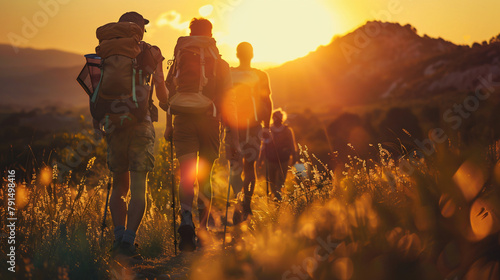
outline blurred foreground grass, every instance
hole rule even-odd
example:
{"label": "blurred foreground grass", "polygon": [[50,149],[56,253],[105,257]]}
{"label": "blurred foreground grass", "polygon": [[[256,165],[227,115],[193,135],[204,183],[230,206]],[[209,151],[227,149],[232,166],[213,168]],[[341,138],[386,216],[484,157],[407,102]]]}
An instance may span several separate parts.
{"label": "blurred foreground grass", "polygon": [[[265,197],[265,179],[260,176],[253,204],[254,214],[250,221],[232,229],[226,240],[230,245],[226,252],[209,262],[201,261],[192,263],[191,279],[500,279],[500,223],[499,219],[500,195],[499,191],[500,167],[490,149],[472,147],[468,153],[458,152],[446,144],[436,146],[436,152],[425,158],[414,152],[405,152],[401,158],[392,157],[380,144],[378,157],[370,159],[351,157],[345,164],[332,170],[308,152],[306,147],[301,148],[301,161],[309,167],[308,177],[299,180],[290,175],[283,192],[283,202],[279,203]],[[57,164],[43,164],[37,168],[31,181],[17,182],[16,199],[18,221],[16,230],[17,262],[16,279],[106,279],[110,277],[108,252],[113,238],[109,212],[103,241],[99,238],[106,193],[108,172],[102,160],[104,150],[102,140],[95,149],[99,154],[87,161],[87,166],[78,172],[70,172],[60,178]],[[155,171],[150,174],[149,179],[147,211],[138,234],[141,253],[147,258],[158,258],[173,255],[172,210],[170,206],[170,165],[167,143],[161,138],[157,147]],[[227,166],[222,162],[215,167],[214,186],[214,216],[217,222],[221,222],[227,188]],[[0,191],[1,205],[0,218],[6,222],[6,181]],[[6,252],[8,242],[2,242],[1,275],[7,277]],[[73,145],[87,136],[75,135]]]}

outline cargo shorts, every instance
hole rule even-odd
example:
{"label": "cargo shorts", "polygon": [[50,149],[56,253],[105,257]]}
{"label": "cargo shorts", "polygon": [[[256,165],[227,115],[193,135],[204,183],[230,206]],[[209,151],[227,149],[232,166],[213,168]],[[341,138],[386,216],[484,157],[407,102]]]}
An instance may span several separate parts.
{"label": "cargo shorts", "polygon": [[155,133],[153,124],[149,121],[145,121],[121,130],[117,130],[112,132],[106,136],[108,157],[107,158],[108,166],[112,172],[121,173],[129,171],[140,172],[148,172],[153,170],[154,166],[154,145]]}
{"label": "cargo shorts", "polygon": [[174,124],[173,137],[176,155],[177,158],[190,154],[197,154],[201,157],[213,162],[219,157],[220,139],[220,122],[218,118],[215,118],[210,115],[200,114],[179,114],[174,117],[173,126]]}

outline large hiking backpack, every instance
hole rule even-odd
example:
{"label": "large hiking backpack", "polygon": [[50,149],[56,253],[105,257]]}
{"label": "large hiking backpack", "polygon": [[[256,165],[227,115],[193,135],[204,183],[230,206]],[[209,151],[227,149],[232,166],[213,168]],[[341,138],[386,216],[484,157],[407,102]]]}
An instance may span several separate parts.
{"label": "large hiking backpack", "polygon": [[152,90],[151,78],[156,66],[149,45],[141,41],[143,34],[142,30],[137,24],[130,22],[108,23],[98,28],[96,34],[100,44],[96,48],[96,53],[101,59],[101,70],[99,82],[95,89],[90,97],[90,110],[93,118],[101,123],[105,131],[125,128],[144,120],[148,113],[152,111],[152,120],[155,121],[154,113],[156,108],[152,103],[151,88]]}
{"label": "large hiking backpack", "polygon": [[236,102],[238,117],[239,127],[243,127],[247,126],[252,127],[260,123],[262,114],[260,112],[262,105],[261,106],[260,89],[260,78],[256,69],[244,70],[236,68],[231,68],[231,74],[233,83],[233,87],[236,97]]}
{"label": "large hiking backpack", "polygon": [[214,39],[207,36],[185,36],[178,39],[174,52],[174,58],[165,82],[170,93],[168,112],[172,114],[180,114],[184,113],[197,114],[206,112],[212,110],[214,118],[217,114],[217,110],[214,101],[216,93],[216,71],[220,56]]}

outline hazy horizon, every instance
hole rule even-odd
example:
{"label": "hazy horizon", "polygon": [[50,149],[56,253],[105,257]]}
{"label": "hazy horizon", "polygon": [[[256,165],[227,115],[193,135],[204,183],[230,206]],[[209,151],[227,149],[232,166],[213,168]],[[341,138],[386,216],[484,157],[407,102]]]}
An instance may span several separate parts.
{"label": "hazy horizon", "polygon": [[322,45],[327,45],[336,36],[341,36],[353,31],[368,21],[375,20],[400,23],[402,25],[410,24],[416,28],[421,36],[439,37],[459,45],[471,45],[475,42],[482,42],[500,33],[500,21],[496,21],[496,13],[500,8],[500,2],[486,0],[479,4],[466,1],[455,1],[447,0],[436,3],[432,1],[390,0],[375,0],[338,1],[318,0],[311,1],[297,0],[288,1],[280,0],[265,1],[229,0],[210,1],[200,0],[186,2],[158,1],[148,1],[149,5],[139,5],[134,1],[107,1],[103,3],[95,1],[44,0],[40,1],[30,0],[19,2],[9,2],[4,4],[5,10],[9,11],[0,21],[0,43],[38,49],[54,49],[79,54],[92,53],[97,43],[95,36],[95,28],[108,22],[116,21],[123,12],[135,10],[141,13],[151,21],[144,39],[162,49],[166,58],[170,57],[177,38],[187,34],[188,23],[191,18],[205,16],[214,23],[214,36],[217,40],[223,57],[231,63],[236,63],[235,48],[240,41],[247,41],[253,44],[255,49],[254,64],[272,67],[306,55]]}

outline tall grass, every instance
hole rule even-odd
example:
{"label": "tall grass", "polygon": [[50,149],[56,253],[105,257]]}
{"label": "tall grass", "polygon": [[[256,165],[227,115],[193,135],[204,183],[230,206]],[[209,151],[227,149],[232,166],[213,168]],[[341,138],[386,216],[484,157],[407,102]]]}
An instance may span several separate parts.
{"label": "tall grass", "polygon": [[[58,164],[49,165],[45,163],[33,172],[32,180],[17,182],[16,195],[17,216],[16,233],[16,274],[7,273],[6,253],[2,253],[0,269],[2,277],[12,277],[16,279],[108,279],[110,275],[110,265],[109,252],[113,239],[112,224],[110,212],[108,212],[104,234],[101,241],[101,228],[109,178],[109,172],[103,162],[91,157],[82,172],[66,172],[64,178],[59,177]],[[171,208],[168,203],[170,192],[165,184],[165,177],[169,174],[167,162],[163,162],[166,156],[165,141],[160,141],[157,150],[157,168],[150,175],[148,182],[147,210],[138,233],[137,241],[141,244],[141,253],[148,259],[170,254],[172,248]],[[6,182],[2,182],[3,186],[0,192],[0,219],[7,221],[7,194]],[[93,155],[104,152],[101,146],[94,149]],[[78,139],[86,137],[85,135],[76,135],[71,139]],[[2,251],[6,252],[7,241],[2,246]]]}
{"label": "tall grass", "polygon": [[[401,158],[395,158],[380,146],[374,146],[379,152],[378,158],[364,159],[355,156],[349,157],[345,165],[332,168],[323,163],[308,151],[306,147],[301,147],[301,161],[309,167],[308,177],[299,180],[290,175],[283,190],[283,202],[278,202],[266,196],[264,178],[259,178],[252,206],[254,213],[249,221],[231,228],[227,240],[230,245],[226,251],[220,251],[209,260],[203,259],[192,264],[191,279],[498,279],[500,261],[499,216],[500,198],[498,186],[500,182],[500,165],[480,148],[460,156],[447,145],[439,147],[436,153],[424,159],[409,151]],[[17,193],[18,217],[16,241],[18,245],[17,279],[106,279],[110,277],[109,251],[113,238],[110,215],[104,234],[104,240],[100,241],[102,216],[104,209],[108,172],[102,162],[90,157],[84,171],[59,178],[57,164],[40,166],[31,182],[18,182]],[[176,168],[169,161],[168,143],[160,138],[156,150],[156,168],[149,176],[147,211],[138,233],[137,241],[144,258],[168,257],[173,256],[171,190],[169,177]],[[214,214],[217,224],[221,224],[227,188],[228,167],[221,159],[214,169]],[[5,188],[0,189],[1,204],[0,219],[7,220]],[[2,253],[2,280],[6,270],[5,254]],[[401,166],[412,166],[410,173]]]}
{"label": "tall grass", "polygon": [[[411,153],[400,159],[394,158],[379,145],[379,158],[370,162],[352,156],[340,172],[335,172],[309,154],[306,148],[301,151],[302,161],[312,167],[309,178],[299,181],[287,181],[288,187],[282,203],[270,203],[263,197],[254,198],[254,215],[251,221],[237,229],[228,253],[209,265],[200,262],[195,265],[202,267],[193,272],[192,279],[468,279],[498,279],[500,264],[499,180],[500,165],[495,165],[481,149],[477,149],[473,158],[451,160],[451,155],[444,157],[445,149],[438,150],[436,155],[426,159],[418,157]],[[399,167],[409,164],[415,169],[410,173]]]}

